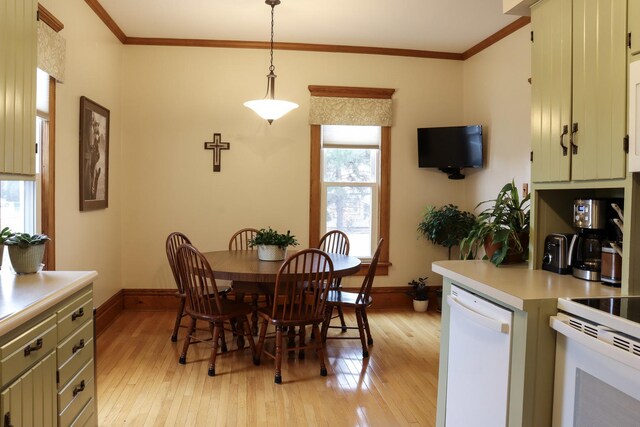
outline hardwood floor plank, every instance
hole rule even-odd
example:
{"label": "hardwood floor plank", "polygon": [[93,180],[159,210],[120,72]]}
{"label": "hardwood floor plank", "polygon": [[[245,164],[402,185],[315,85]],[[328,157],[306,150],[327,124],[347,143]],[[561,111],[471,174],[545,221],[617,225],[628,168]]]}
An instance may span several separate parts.
{"label": "hardwood floor plank", "polygon": [[[369,349],[370,358],[363,360],[360,340],[328,340],[326,347],[327,377],[320,377],[317,354],[307,351],[305,360],[284,354],[282,367],[283,385],[273,384],[274,360],[263,356],[261,366],[254,366],[248,349],[218,355],[216,362],[216,377],[207,377],[207,368],[210,349],[208,343],[191,344],[185,366],[177,363],[187,329],[180,328],[178,343],[169,341],[174,319],[174,312],[145,312],[125,311],[97,340],[98,417],[101,426],[131,425],[136,426],[240,426],[255,425],[266,426],[315,425],[350,426],[434,426],[435,421],[440,325],[440,315],[434,312],[422,313],[378,310],[368,314],[374,343]],[[229,350],[236,350],[235,342],[227,335]],[[354,315],[345,313],[348,321],[355,323]],[[339,329],[330,333],[340,335]]]}

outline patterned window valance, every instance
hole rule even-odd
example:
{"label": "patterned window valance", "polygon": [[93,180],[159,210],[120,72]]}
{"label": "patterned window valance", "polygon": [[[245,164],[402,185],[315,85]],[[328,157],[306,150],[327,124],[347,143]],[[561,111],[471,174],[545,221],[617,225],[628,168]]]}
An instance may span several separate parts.
{"label": "patterned window valance", "polygon": [[66,50],[66,42],[64,38],[42,21],[38,21],[38,29],[37,33],[38,45],[38,55],[37,66],[51,76],[61,83],[64,82]]}
{"label": "patterned window valance", "polygon": [[395,90],[391,89],[363,88],[323,86],[308,86],[311,93],[309,123],[313,125],[321,125],[325,124],[340,125],[385,126],[392,126],[392,96]]}

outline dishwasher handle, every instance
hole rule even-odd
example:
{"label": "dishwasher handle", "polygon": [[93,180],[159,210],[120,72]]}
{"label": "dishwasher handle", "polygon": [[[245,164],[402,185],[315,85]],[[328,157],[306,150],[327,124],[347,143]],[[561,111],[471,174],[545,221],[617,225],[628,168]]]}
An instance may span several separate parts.
{"label": "dishwasher handle", "polygon": [[451,295],[447,295],[447,303],[451,308],[456,310],[461,314],[480,325],[486,328],[496,332],[508,334],[509,332],[509,323],[503,322],[502,320],[489,317],[479,313],[461,303],[458,299]]}

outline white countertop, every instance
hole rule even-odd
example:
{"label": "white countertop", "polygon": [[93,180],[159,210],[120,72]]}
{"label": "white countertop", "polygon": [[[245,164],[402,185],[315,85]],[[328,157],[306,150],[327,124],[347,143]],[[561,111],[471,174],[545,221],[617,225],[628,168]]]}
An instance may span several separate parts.
{"label": "white countertop", "polygon": [[0,336],[31,319],[58,303],[93,281],[98,274],[94,271],[45,271],[32,274],[18,275],[9,271],[1,271],[0,276]]}
{"label": "white countertop", "polygon": [[505,304],[524,311],[526,301],[556,299],[566,297],[572,298],[617,296],[621,294],[620,288],[606,286],[599,282],[591,282],[575,278],[570,275],[561,275],[543,270],[530,270],[526,264],[496,267],[488,261],[478,260],[471,260],[463,261],[439,261],[432,264],[433,271]]}

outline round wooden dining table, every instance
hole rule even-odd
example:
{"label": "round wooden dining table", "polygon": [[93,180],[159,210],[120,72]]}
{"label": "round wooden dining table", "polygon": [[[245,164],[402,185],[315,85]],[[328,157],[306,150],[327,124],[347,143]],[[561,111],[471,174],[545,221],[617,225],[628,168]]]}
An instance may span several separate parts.
{"label": "round wooden dining table", "polygon": [[[284,261],[262,261],[258,259],[257,250],[224,250],[203,253],[210,265],[216,279],[233,280],[233,290],[239,300],[243,300],[246,293],[254,296],[253,303],[256,308],[258,294],[273,294],[277,274]],[[338,278],[357,273],[360,269],[361,262],[359,258],[340,254],[329,253],[334,268],[333,277]],[[255,310],[252,316],[252,332],[257,335],[257,316]],[[287,256],[293,255],[297,251],[288,251]]]}

